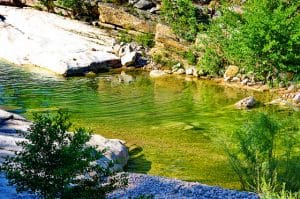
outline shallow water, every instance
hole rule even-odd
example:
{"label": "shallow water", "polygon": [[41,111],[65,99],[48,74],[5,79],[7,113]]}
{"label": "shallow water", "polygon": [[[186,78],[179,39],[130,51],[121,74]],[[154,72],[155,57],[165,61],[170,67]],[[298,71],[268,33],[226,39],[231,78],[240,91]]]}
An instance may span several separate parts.
{"label": "shallow water", "polygon": [[[146,73],[136,71],[130,73],[134,78],[134,82],[128,84],[119,82],[117,74],[101,74],[94,78],[81,77],[65,78],[41,74],[41,71],[32,71],[0,62],[0,107],[19,113],[31,118],[33,113],[50,110],[56,110],[60,108],[66,109],[71,113],[74,126],[83,126],[111,138],[119,138],[125,140],[130,148],[132,154],[127,170],[171,177],[231,188],[239,188],[238,180],[230,168],[223,151],[225,141],[232,131],[246,121],[247,117],[257,111],[264,111],[271,112],[280,118],[290,117],[293,111],[261,106],[252,111],[245,111],[237,110],[233,107],[234,103],[246,96],[253,95],[262,101],[268,101],[272,96],[242,90],[223,87],[207,81],[192,81],[177,77],[168,77],[161,79],[150,79]],[[300,118],[296,112],[296,118]]]}

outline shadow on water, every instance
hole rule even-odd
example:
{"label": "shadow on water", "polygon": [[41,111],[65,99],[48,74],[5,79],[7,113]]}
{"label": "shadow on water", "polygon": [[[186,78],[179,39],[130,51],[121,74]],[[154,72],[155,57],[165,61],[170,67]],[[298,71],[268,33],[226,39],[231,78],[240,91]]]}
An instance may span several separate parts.
{"label": "shadow on water", "polygon": [[127,169],[126,167],[125,170],[131,172],[131,171],[141,173],[147,173],[151,168],[151,161],[147,160],[144,153],[143,152],[143,148],[139,146],[135,145],[131,145],[130,147],[129,145],[129,152],[130,158],[127,165]]}

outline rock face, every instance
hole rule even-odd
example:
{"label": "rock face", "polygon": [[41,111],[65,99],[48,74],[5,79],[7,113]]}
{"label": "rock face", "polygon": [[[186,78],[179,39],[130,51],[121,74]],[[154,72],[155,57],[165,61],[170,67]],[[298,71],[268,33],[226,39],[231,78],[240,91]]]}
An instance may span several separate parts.
{"label": "rock face", "polygon": [[156,26],[156,30],[155,39],[156,45],[161,46],[167,48],[175,48],[176,50],[183,51],[187,51],[189,45],[185,45],[183,41],[180,42],[178,38],[174,33],[171,28],[165,25],[161,24],[157,24]]}
{"label": "rock face", "polygon": [[87,25],[77,21],[64,18],[60,16],[27,8],[20,9],[12,7],[0,6],[0,13],[7,19],[3,22],[0,21],[0,41],[1,45],[0,52],[0,57],[10,62],[20,65],[32,65],[42,67],[59,74],[67,76],[76,75],[81,75],[90,71],[96,72],[106,71],[111,67],[121,67],[120,59],[111,52],[114,41],[114,39],[108,36],[107,32]]}
{"label": "rock face", "polygon": [[119,8],[115,8],[109,5],[104,4],[100,4],[99,6],[100,20],[102,23],[106,23],[115,25],[123,28],[129,30],[133,30],[146,33],[153,32],[155,32],[155,24],[148,22],[128,13],[123,10]]}
{"label": "rock face", "polygon": [[245,98],[236,103],[235,106],[240,109],[247,108],[245,109],[249,108],[253,108],[256,104],[256,101],[254,97],[252,96]]}
{"label": "rock face", "polygon": [[[0,109],[0,165],[4,161],[5,156],[13,156],[15,151],[20,151],[21,149],[16,142],[25,141],[24,137],[22,136],[22,132],[26,132],[32,123],[28,121],[24,118],[16,114],[10,113],[6,111]],[[95,146],[98,150],[103,151],[105,148],[106,150],[103,157],[97,161],[98,163],[107,168],[108,168],[110,162],[114,162],[115,164],[113,168],[109,168],[113,171],[121,171],[126,164],[129,158],[128,151],[123,141],[116,139],[107,139],[99,135],[92,135],[91,139],[87,144],[91,146]]]}

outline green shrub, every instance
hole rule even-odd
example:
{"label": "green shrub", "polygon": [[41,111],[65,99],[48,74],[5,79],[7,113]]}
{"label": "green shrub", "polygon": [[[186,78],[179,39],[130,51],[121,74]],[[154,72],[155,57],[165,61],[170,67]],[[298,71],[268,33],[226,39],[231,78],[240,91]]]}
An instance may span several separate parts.
{"label": "green shrub", "polygon": [[54,1],[55,0],[40,0],[39,3],[40,1],[41,5],[45,6],[49,13],[50,12],[54,12],[54,6],[55,8]]}
{"label": "green shrub", "polygon": [[252,71],[258,76],[262,77],[267,81],[272,81],[273,79],[280,78],[279,73],[294,72],[295,77],[299,76],[300,70],[299,66],[300,60],[300,56],[299,52],[300,46],[300,16],[299,14],[300,0],[248,0],[243,6],[243,14],[239,14],[227,9],[223,9],[223,16],[213,22],[213,26],[222,35],[217,35],[211,31],[209,36],[213,41],[217,38],[220,44],[222,52],[221,56],[229,62],[238,65],[248,71]]}
{"label": "green shrub", "polygon": [[300,156],[296,154],[299,149],[299,124],[291,124],[291,120],[289,120],[289,125],[282,124],[263,113],[259,113],[254,115],[249,122],[235,132],[233,143],[237,143],[235,149],[226,149],[232,167],[238,176],[242,185],[242,188],[260,193],[264,193],[263,187],[269,186],[270,191],[272,188],[276,192],[283,188],[281,185],[285,184],[289,190],[298,191],[300,188],[300,180],[299,176],[300,168]]}
{"label": "green shrub", "polygon": [[118,37],[120,42],[129,43],[133,41],[133,39],[131,35],[126,31],[120,31]]}
{"label": "green shrub", "polygon": [[145,47],[147,47],[152,48],[155,44],[154,38],[154,34],[152,33],[144,33],[137,35],[136,39],[135,39],[137,43]]}
{"label": "green shrub", "polygon": [[186,51],[183,55],[183,56],[188,62],[188,64],[193,65],[195,65],[197,62],[197,57],[193,51],[191,50]]}
{"label": "green shrub", "polygon": [[176,35],[185,39],[189,41],[193,41],[198,31],[197,11],[193,4],[191,0],[163,0],[162,3],[162,13],[166,21],[172,28]]}
{"label": "green shrub", "polygon": [[[109,171],[94,163],[98,159],[103,155],[93,147],[86,146],[86,142],[90,139],[91,133],[82,128],[77,129],[72,135],[68,131],[72,124],[68,121],[69,115],[60,111],[56,114],[46,114],[34,115],[34,123],[24,137],[29,140],[17,144],[24,149],[16,153],[15,157],[8,158],[0,169],[6,172],[10,184],[15,185],[18,192],[27,191],[34,192],[44,198],[88,198],[104,198],[106,193],[114,188],[115,182],[103,184],[103,178],[109,175]],[[80,176],[89,176],[90,172],[95,174],[89,177],[80,178]]]}
{"label": "green shrub", "polygon": [[58,4],[64,7],[71,9],[72,12],[74,16],[76,16],[82,14],[84,11],[84,4],[83,0],[58,0]]}

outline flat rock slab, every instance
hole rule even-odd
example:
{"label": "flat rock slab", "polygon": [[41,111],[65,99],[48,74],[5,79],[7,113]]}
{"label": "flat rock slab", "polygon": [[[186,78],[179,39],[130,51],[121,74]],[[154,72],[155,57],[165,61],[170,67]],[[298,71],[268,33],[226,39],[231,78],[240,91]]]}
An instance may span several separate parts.
{"label": "flat rock slab", "polygon": [[20,8],[4,6],[0,6],[0,15],[6,17],[4,21],[0,21],[0,58],[19,65],[35,65],[66,76],[81,75],[90,71],[99,72],[107,70],[111,67],[115,68],[121,66],[120,58],[112,53],[112,47],[115,41],[106,31],[88,25],[78,21],[73,20],[57,15],[28,8]]}

